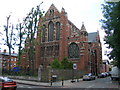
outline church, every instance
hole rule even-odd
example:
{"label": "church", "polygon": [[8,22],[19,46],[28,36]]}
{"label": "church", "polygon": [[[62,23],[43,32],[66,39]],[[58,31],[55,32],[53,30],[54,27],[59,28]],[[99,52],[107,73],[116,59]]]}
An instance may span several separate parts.
{"label": "church", "polygon": [[[63,7],[60,12],[58,10],[53,3],[45,14],[39,21],[39,28],[37,32],[37,35],[35,39],[35,40],[40,43],[36,45],[35,48],[35,57],[34,68],[37,69],[38,69],[41,64],[44,67],[42,68],[47,68],[55,58],[61,61],[66,57],[67,57],[69,61],[73,61],[74,66],[75,64],[77,69],[85,71],[86,73],[90,72],[95,74],[96,76],[99,72],[100,74],[100,68],[102,64],[102,49],[100,39],[99,32],[94,32],[88,33],[85,27],[84,23],[83,22],[80,29],[75,26],[69,19],[68,21],[68,17],[67,13]],[[22,66],[27,66],[28,64],[24,59],[23,62],[24,62]]]}

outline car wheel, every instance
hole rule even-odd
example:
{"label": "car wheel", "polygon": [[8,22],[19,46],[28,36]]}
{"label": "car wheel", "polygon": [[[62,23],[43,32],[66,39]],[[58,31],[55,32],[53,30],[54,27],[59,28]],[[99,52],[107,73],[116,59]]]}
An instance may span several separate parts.
{"label": "car wheel", "polygon": [[15,86],[13,90],[16,90],[18,88],[16,87]]}
{"label": "car wheel", "polygon": [[111,79],[112,80],[113,80],[112,76]]}

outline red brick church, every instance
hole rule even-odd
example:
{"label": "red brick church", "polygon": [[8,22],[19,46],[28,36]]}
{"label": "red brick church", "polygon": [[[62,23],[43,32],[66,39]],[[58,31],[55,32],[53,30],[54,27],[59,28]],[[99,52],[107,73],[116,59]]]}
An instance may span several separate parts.
{"label": "red brick church", "polygon": [[[43,27],[41,28],[39,28],[37,32],[37,37],[35,38],[37,42],[39,42],[40,43],[35,46],[35,60],[34,65],[36,70],[41,65],[44,67],[42,68],[47,68],[51,63],[54,59],[63,60],[64,57],[66,57],[75,64],[77,65],[77,69],[86,71],[87,72],[91,72],[95,74],[99,73],[102,62],[102,51],[100,39],[98,30],[97,32],[88,33],[85,27],[84,23],[82,23],[81,28],[82,29],[79,29],[69,20],[68,19],[67,13],[63,7],[60,12],[53,4],[52,4],[44,16],[40,19],[39,23],[39,27]],[[24,67],[29,65],[28,64],[24,57],[21,62],[25,62],[21,65]]]}

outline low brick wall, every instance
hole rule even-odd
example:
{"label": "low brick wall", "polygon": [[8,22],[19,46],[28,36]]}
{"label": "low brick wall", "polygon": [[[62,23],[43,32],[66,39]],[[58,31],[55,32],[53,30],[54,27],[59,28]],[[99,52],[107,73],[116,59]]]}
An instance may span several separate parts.
{"label": "low brick wall", "polygon": [[[42,82],[51,82],[52,78],[53,80],[52,76],[57,76],[56,81],[67,80],[71,79],[72,81],[74,75],[74,79],[78,79],[81,78],[84,73],[84,71],[78,70],[73,70],[75,71],[71,70],[57,69],[42,69],[41,72],[41,80],[40,81]],[[33,81],[39,81],[38,79],[40,77],[35,76],[37,77],[29,76],[30,75],[26,76],[6,76],[14,79],[28,80]]]}
{"label": "low brick wall", "polygon": [[74,79],[76,79],[81,78],[84,73],[84,72],[80,70],[76,70],[72,71],[74,70],[70,70],[58,69],[60,70],[56,69],[42,69],[42,73],[41,71],[42,75],[41,81],[46,82],[50,82],[52,78],[50,77],[55,76],[57,76],[56,80],[59,81],[63,80],[61,79],[65,80],[72,79],[74,75]]}

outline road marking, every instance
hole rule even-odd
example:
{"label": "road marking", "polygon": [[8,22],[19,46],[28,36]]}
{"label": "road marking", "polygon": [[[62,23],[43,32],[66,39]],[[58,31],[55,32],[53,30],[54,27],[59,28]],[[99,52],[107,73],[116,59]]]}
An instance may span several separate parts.
{"label": "road marking", "polygon": [[91,85],[86,88],[90,88],[96,85]]}

